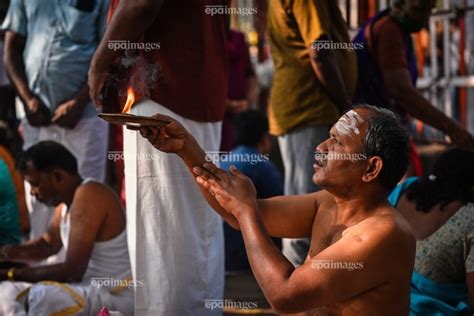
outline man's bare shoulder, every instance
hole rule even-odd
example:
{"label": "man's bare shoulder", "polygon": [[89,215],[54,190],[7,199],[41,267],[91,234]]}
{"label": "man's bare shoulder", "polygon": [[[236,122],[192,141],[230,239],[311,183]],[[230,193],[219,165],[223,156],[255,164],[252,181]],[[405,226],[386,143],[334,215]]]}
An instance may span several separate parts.
{"label": "man's bare shoulder", "polygon": [[110,187],[106,185],[95,181],[91,181],[80,185],[77,189],[75,193],[74,199],[79,198],[89,198],[100,199],[98,200],[104,199],[117,198],[115,194]]}
{"label": "man's bare shoulder", "polygon": [[121,209],[120,201],[117,195],[113,192],[111,188],[104,184],[95,181],[91,181],[81,185],[78,187],[74,195],[73,203],[72,207],[77,208],[79,205],[83,212],[87,212],[87,210],[92,210],[96,212],[106,211],[114,208]]}
{"label": "man's bare shoulder", "polygon": [[348,228],[342,233],[344,239],[350,242],[363,243],[367,249],[371,249],[375,252],[385,256],[387,258],[392,258],[392,254],[396,254],[401,259],[410,261],[413,260],[416,248],[416,243],[414,235],[409,224],[396,210],[391,207],[385,207],[379,212],[355,225]]}

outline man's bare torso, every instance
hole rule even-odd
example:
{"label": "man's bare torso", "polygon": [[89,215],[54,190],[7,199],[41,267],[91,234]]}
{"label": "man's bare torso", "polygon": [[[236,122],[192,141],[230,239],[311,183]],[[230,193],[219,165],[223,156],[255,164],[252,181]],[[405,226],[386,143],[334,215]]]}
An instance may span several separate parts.
{"label": "man's bare torso", "polygon": [[[402,245],[400,249],[394,249],[393,253],[386,253],[387,266],[380,269],[386,269],[387,277],[387,282],[352,297],[344,301],[321,307],[302,313],[291,315],[320,316],[360,316],[380,315],[391,316],[408,315],[409,297],[409,287],[412,265],[410,267],[410,248]],[[400,222],[400,230],[409,232],[408,225],[397,212],[384,208],[369,217],[352,221],[343,225],[338,217],[337,205],[328,208],[320,208],[314,220],[310,248],[305,263],[314,262],[314,258],[325,249],[338,242],[347,243],[349,248],[353,242],[364,242],[365,232],[373,227],[380,221],[382,216],[392,216],[394,221]],[[400,255],[400,251],[408,253],[407,265],[398,268],[405,271],[397,271],[388,265],[393,255]],[[364,262],[341,263],[331,262],[332,266],[345,268],[350,267],[364,268]]]}

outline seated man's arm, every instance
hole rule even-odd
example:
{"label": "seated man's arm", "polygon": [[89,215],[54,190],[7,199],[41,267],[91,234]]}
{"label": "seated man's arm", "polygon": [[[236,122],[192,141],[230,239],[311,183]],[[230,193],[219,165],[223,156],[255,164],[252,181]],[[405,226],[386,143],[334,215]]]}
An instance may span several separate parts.
{"label": "seated man's arm", "polygon": [[[248,215],[244,215],[239,219],[250,264],[256,278],[266,297],[274,310],[279,313],[292,314],[343,301],[388,282],[395,281],[401,275],[411,275],[412,258],[407,258],[401,262],[396,261],[386,254],[401,247],[411,247],[414,255],[414,242],[402,237],[396,231],[395,224],[389,220],[379,221],[368,230],[360,233],[347,233],[337,242],[327,248],[297,269],[286,259],[272,242],[258,217],[249,212]],[[405,271],[399,267],[406,267]]]}
{"label": "seated man's arm", "polygon": [[46,259],[50,256],[56,254],[61,249],[62,245],[60,234],[61,206],[56,208],[53,219],[47,231],[40,237],[21,245],[6,246],[0,247],[0,258],[5,261],[29,263]]}
{"label": "seated man's arm", "polygon": [[[75,194],[74,199],[69,211],[71,214],[68,247],[65,262],[53,265],[16,269],[14,273],[14,278],[16,281],[37,282],[44,280],[52,280],[60,282],[80,282],[87,268],[91,254],[99,232],[105,223],[106,211],[116,205],[116,199],[110,191],[103,186],[96,183],[89,183],[78,188]],[[5,278],[1,274],[0,278]]]}
{"label": "seated man's arm", "polygon": [[265,228],[269,235],[273,237],[290,238],[302,238],[311,236],[312,229],[318,208],[326,200],[329,204],[334,199],[326,190],[313,193],[301,195],[280,196],[266,199],[261,199],[257,200],[260,215]]}

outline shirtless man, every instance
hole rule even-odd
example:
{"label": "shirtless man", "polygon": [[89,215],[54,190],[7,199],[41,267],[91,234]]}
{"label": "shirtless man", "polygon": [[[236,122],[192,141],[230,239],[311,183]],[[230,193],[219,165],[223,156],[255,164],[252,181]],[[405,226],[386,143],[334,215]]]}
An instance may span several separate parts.
{"label": "shirtless man", "polygon": [[[408,164],[408,136],[391,111],[362,106],[348,112],[331,128],[328,139],[316,147],[313,181],[325,190],[305,195],[286,196],[257,200],[255,190],[250,180],[234,168],[228,173],[205,161],[205,153],[190,134],[176,121],[157,113],[156,117],[172,121],[169,125],[159,128],[142,128],[140,132],[159,150],[178,154],[192,172],[210,205],[233,227],[241,230],[252,269],[257,280],[272,308],[278,313],[301,313],[305,315],[390,316],[408,315],[410,283],[415,253],[415,240],[410,227],[404,219],[387,201],[387,196],[403,175]],[[286,259],[272,241],[270,236],[290,238],[311,237],[311,247],[304,264],[296,268]]]}
{"label": "shirtless man", "polygon": [[25,306],[28,306],[30,315],[47,315],[69,311],[75,315],[96,315],[103,306],[129,315],[133,313],[134,300],[133,289],[129,284],[119,288],[101,286],[104,279],[113,280],[117,283],[131,276],[127,242],[125,214],[118,198],[111,189],[100,183],[81,178],[75,157],[60,144],[50,141],[44,141],[28,148],[18,166],[24,177],[31,184],[31,193],[42,203],[56,208],[55,216],[47,232],[39,238],[20,245],[0,247],[0,261],[30,263],[40,261],[56,253],[64,246],[66,253],[65,262],[52,265],[15,268],[0,271],[0,315],[25,315]]}

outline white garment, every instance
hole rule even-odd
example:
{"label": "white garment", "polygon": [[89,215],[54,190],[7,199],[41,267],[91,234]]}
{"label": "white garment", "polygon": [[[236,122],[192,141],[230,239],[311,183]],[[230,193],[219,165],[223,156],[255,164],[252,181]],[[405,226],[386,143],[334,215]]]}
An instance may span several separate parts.
{"label": "white garment", "polygon": [[[25,119],[22,122],[22,127],[24,131],[24,149],[27,149],[33,145],[41,141],[48,140],[56,141],[66,147],[77,159],[79,172],[82,177],[93,178],[101,182],[105,181],[106,161],[108,138],[108,127],[106,122],[97,117],[81,119],[74,129],[67,129],[54,125],[39,128],[31,126]],[[54,209],[38,202],[30,194],[30,185],[25,181],[25,190],[26,200],[29,212],[30,226],[31,226],[30,239],[34,239],[40,237],[47,229],[54,215]],[[46,262],[40,264],[62,262],[64,259],[64,253],[62,250],[60,253],[49,258]]]}
{"label": "white garment", "polygon": [[[210,315],[220,315],[222,311],[205,309],[205,300],[222,299],[224,286],[224,256],[222,220],[210,207],[202,196],[197,184],[184,163],[176,155],[163,153],[155,149],[138,132],[124,129],[125,175],[129,248],[134,279],[144,281],[144,286],[136,288],[135,315],[165,316]],[[218,151],[220,143],[221,123],[202,123],[187,119],[150,100],[146,100],[134,106],[131,111],[134,114],[149,116],[159,113],[175,118],[191,133],[206,151]],[[127,159],[127,157],[137,157],[137,159]]]}
{"label": "white garment", "polygon": [[[92,250],[86,271],[85,272],[81,284],[90,285],[92,279],[97,278],[105,278],[122,279],[131,275],[130,261],[127,243],[127,231],[125,227],[122,232],[112,239],[105,241],[96,241]],[[70,213],[64,205],[60,226],[60,235],[63,247],[67,253],[69,241],[70,227]],[[93,179],[89,178],[83,180],[82,184],[94,181]]]}
{"label": "white garment", "polygon": [[[127,245],[127,232],[125,228],[120,234],[110,240],[99,242],[95,242],[86,271],[81,282],[73,284],[62,284],[55,282],[41,282],[34,284],[23,282],[4,282],[0,284],[0,315],[9,316],[9,315],[20,316],[27,315],[24,306],[28,301],[29,315],[49,315],[70,308],[75,308],[78,315],[96,315],[104,305],[111,311],[118,311],[126,315],[133,315],[134,297],[133,284],[127,280],[131,275],[130,263]],[[70,228],[70,213],[65,206],[62,211],[60,234],[65,253],[68,247]],[[111,284],[115,282],[125,286],[124,290],[114,293],[117,288]],[[28,294],[23,295],[21,299],[16,299],[19,293],[28,289]],[[83,179],[82,185],[94,179]],[[104,283],[109,286],[98,286],[99,282]],[[124,280],[129,283],[120,283]]]}
{"label": "white garment", "polygon": [[[113,294],[105,287],[96,287],[89,285],[69,284],[47,281],[34,284],[25,282],[12,282],[6,281],[0,283],[0,315],[5,316],[24,316],[28,315],[35,316],[51,315],[67,309],[74,309],[75,313],[65,314],[64,315],[86,316],[97,315],[102,307],[106,306],[109,311],[116,311],[121,313],[126,316],[133,315],[133,306],[134,300],[132,288],[127,288],[121,292]],[[28,313],[25,312],[25,303],[28,303]]]}

